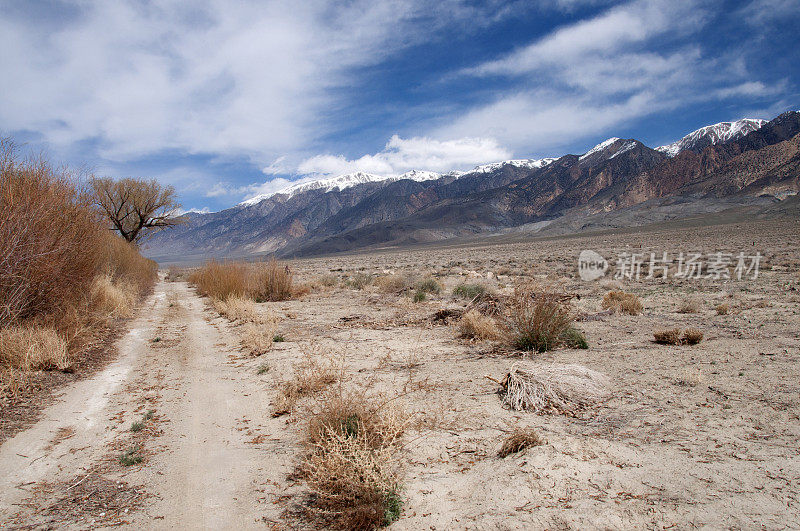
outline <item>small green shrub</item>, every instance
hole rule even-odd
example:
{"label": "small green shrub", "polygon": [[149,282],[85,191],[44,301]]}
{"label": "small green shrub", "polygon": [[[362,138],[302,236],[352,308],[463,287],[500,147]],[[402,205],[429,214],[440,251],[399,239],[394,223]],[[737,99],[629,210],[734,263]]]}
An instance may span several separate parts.
{"label": "small green shrub", "polygon": [[130,431],[135,433],[141,431],[144,427],[144,423],[139,421],[135,421],[137,422],[133,422],[131,426]]}
{"label": "small green shrub", "polygon": [[487,293],[487,289],[484,285],[478,284],[472,284],[462,283],[453,288],[453,295],[460,298],[472,300],[481,295]]}
{"label": "small green shrub", "polygon": [[571,326],[561,335],[561,340],[568,348],[584,349],[588,349],[589,345],[583,332],[576,328]]}
{"label": "small green shrub", "polygon": [[427,298],[426,293],[423,291],[419,291],[419,290],[414,293],[413,297],[413,301],[416,303],[425,301]]}
{"label": "small green shrub", "polygon": [[358,272],[349,277],[345,282],[345,285],[351,289],[362,290],[373,282],[374,278],[371,274],[361,273],[363,272]]}
{"label": "small green shrub", "polygon": [[442,288],[440,284],[436,279],[430,277],[419,281],[416,283],[415,288],[417,292],[420,292],[432,294],[439,294]]}
{"label": "small green shrub", "polygon": [[280,334],[277,334],[273,336],[273,342],[277,343],[286,341],[284,336]]}
{"label": "small green shrub", "polygon": [[138,453],[140,449],[137,445],[128,449],[121,455],[119,459],[119,463],[124,466],[130,466],[141,463],[143,461],[143,457]]}

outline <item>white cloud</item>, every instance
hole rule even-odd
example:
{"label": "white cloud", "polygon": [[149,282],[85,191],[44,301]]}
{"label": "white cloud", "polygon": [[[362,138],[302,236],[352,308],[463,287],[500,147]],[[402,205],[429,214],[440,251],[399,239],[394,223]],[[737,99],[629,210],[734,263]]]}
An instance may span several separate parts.
{"label": "white cloud", "polygon": [[442,141],[424,137],[416,137],[404,139],[394,134],[381,152],[362,156],[357,159],[349,160],[342,156],[320,155],[309,158],[300,163],[297,169],[298,174],[331,175],[358,172],[395,175],[413,169],[435,171],[445,171],[472,167],[478,164],[511,158],[512,153],[498,144],[493,138],[464,138]]}
{"label": "white cloud", "polygon": [[720,100],[741,96],[762,96],[779,92],[783,86],[771,86],[753,78],[737,50],[713,57],[705,56],[700,46],[686,43],[687,38],[706,30],[708,4],[699,0],[635,0],[606,10],[594,17],[563,26],[515,51],[462,71],[462,75],[508,79],[509,88],[495,93],[494,100],[465,110],[430,133],[435,138],[449,138],[455,135],[467,135],[493,137],[519,154],[540,153],[562,148],[588,137],[595,141],[599,135],[618,134],[614,130],[654,113],[681,108],[694,102]]}
{"label": "white cloud", "polygon": [[607,55],[667,32],[689,31],[701,24],[703,11],[693,1],[681,0],[640,0],[610,9],[594,18],[567,25],[536,41],[499,59],[481,64],[467,71],[477,75],[522,75],[542,69],[577,61],[588,65],[592,63],[588,59],[598,54]]}
{"label": "white cloud", "polygon": [[[174,0],[111,2],[88,0],[72,6],[76,14],[53,24],[41,25],[35,16],[0,16],[0,70],[15,80],[5,84],[0,102],[0,121],[6,131],[37,131],[53,146],[70,146],[87,141],[97,142],[102,156],[115,162],[166,150],[251,157],[264,161],[294,150],[302,150],[336,126],[320,118],[338,103],[335,89],[352,85],[351,69],[370,65],[425,37],[425,29],[414,23],[427,4],[425,0],[382,2],[360,0],[340,4],[327,1],[299,2],[288,0],[229,2],[222,0],[205,0],[188,4]],[[453,10],[461,4],[453,0]]]}

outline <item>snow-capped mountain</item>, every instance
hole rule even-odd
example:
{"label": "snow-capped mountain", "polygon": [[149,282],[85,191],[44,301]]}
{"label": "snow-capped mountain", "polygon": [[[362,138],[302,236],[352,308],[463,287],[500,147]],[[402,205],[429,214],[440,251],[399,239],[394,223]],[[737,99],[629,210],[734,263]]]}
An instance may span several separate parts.
{"label": "snow-capped mountain", "polygon": [[360,184],[385,180],[386,177],[378,175],[359,172],[355,172],[330,178],[310,181],[305,181],[291,185],[273,192],[258,195],[244,201],[239,204],[241,206],[247,206],[254,205],[262,201],[275,195],[282,194],[291,197],[297,194],[312,190],[322,189],[326,192],[348,188]]}
{"label": "snow-capped mountain", "polygon": [[740,138],[753,131],[760,129],[768,121],[759,119],[750,119],[746,118],[731,122],[722,122],[701,128],[690,133],[679,140],[668,145],[657,147],[656,151],[661,151],[669,157],[673,157],[685,150],[700,151],[710,145],[715,145]]}
{"label": "snow-capped mountain", "polygon": [[537,169],[546,166],[556,160],[558,158],[544,158],[542,159],[525,159],[511,160],[493,163],[477,166],[473,169],[463,173],[489,173],[498,170],[504,166],[509,165],[520,168],[533,169]]}
{"label": "snow-capped mountain", "polygon": [[330,178],[308,181],[303,181],[272,192],[261,194],[241,202],[238,206],[251,206],[276,195],[286,195],[290,197],[307,191],[323,189],[326,193],[335,190],[339,191],[357,185],[372,182],[392,182],[406,179],[419,182],[439,179],[446,176],[459,177],[463,175],[474,173],[490,173],[506,165],[522,168],[533,169],[541,168],[558,159],[552,158],[542,159],[525,159],[505,161],[478,166],[466,172],[454,171],[443,173],[421,170],[411,170],[399,175],[381,175],[358,172],[345,174]]}

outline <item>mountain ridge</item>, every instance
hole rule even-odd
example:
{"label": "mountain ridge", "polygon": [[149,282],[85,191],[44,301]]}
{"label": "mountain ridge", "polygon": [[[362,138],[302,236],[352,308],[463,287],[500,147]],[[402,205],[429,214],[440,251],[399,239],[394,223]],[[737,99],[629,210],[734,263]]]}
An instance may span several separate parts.
{"label": "mountain ridge", "polygon": [[715,131],[704,149],[692,143],[674,155],[649,147],[635,139],[611,137],[581,155],[568,154],[556,159],[521,159],[479,166],[470,171],[441,174],[417,172],[405,178],[394,177],[370,180],[340,187],[338,183],[313,187],[291,194],[273,194],[255,203],[236,207],[212,214],[194,214],[188,225],[155,235],[147,252],[151,257],[192,252],[210,256],[244,256],[264,254],[299,256],[379,245],[394,245],[451,238],[521,226],[531,226],[572,215],[598,216],[667,196],[695,196],[711,202],[734,196],[786,198],[798,192],[800,113],[789,111],[741,135],[728,126],[729,141]]}

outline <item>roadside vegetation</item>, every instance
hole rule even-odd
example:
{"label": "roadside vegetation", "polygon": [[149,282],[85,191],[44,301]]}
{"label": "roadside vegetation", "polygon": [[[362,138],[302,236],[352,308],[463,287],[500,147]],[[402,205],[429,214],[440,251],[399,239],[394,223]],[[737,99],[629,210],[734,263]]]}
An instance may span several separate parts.
{"label": "roadside vegetation", "polygon": [[92,189],[82,185],[84,175],[66,168],[56,167],[43,157],[22,157],[10,139],[0,139],[0,396],[14,395],[27,388],[32,372],[44,370],[69,370],[86,355],[90,344],[105,333],[117,318],[130,316],[137,301],[152,288],[156,277],[157,264],[142,257],[135,246],[109,231],[103,213],[98,209]]}

